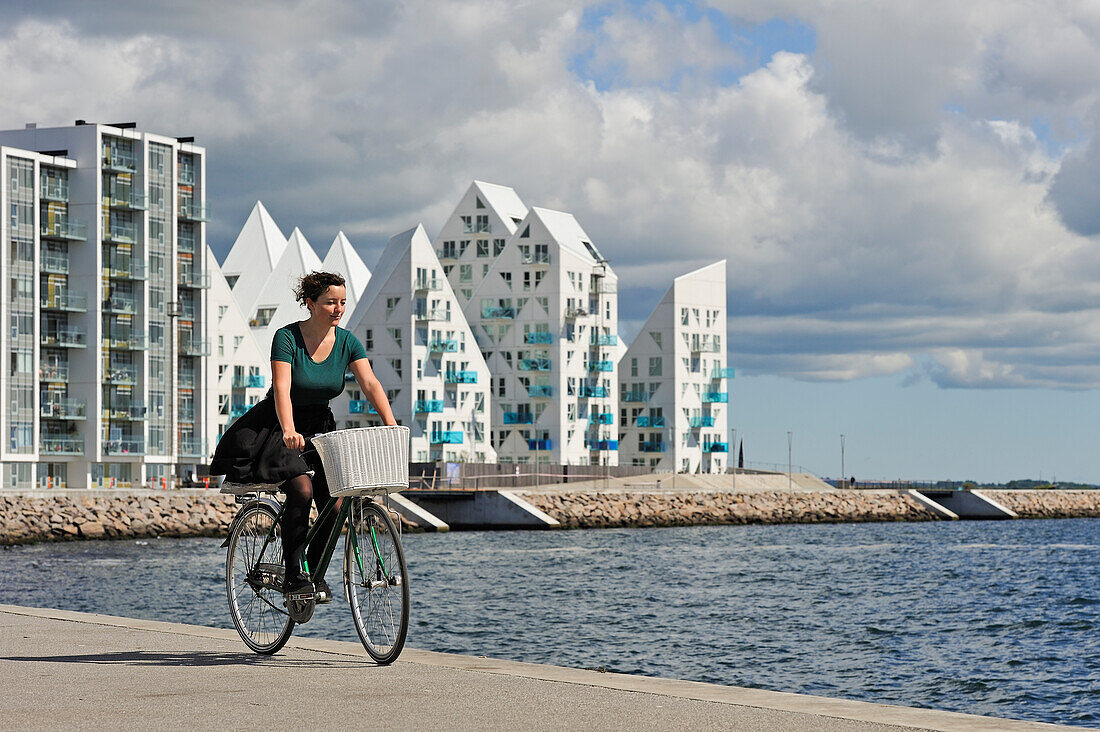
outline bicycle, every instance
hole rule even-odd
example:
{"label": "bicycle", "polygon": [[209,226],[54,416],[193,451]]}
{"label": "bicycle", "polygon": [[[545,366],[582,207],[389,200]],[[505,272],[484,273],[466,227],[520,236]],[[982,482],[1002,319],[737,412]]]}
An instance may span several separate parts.
{"label": "bicycle", "polygon": [[[317,539],[322,520],[337,510],[337,517],[317,567],[309,567],[303,556],[302,571],[323,579],[346,525],[343,558],[344,595],[351,608],[356,631],[369,656],[379,664],[390,664],[399,657],[408,631],[410,590],[400,532],[386,508],[371,498],[372,493],[383,495],[408,486],[408,427],[374,427],[341,430],[316,436],[311,440],[321,459],[333,495],[307,533],[307,545]],[[233,520],[226,542],[226,585],[231,617],[244,643],[257,654],[275,654],[288,642],[295,625],[309,622],[318,603],[317,594],[285,598],[282,593],[284,570],[280,524],[284,505],[270,495],[277,491],[276,485],[246,486],[223,483],[222,492],[234,493],[242,505]],[[338,498],[345,499],[337,509]]]}

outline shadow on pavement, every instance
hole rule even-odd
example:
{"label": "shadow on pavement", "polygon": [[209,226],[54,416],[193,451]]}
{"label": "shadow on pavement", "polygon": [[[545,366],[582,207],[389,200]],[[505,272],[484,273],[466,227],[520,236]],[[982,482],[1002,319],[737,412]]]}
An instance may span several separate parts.
{"label": "shadow on pavement", "polygon": [[361,669],[375,664],[368,659],[359,662],[351,660],[293,659],[242,653],[226,653],[197,651],[163,652],[141,651],[127,651],[95,654],[38,656],[14,656],[0,657],[0,661],[46,662],[103,664],[122,664],[138,666],[189,666],[200,667],[223,666],[261,666],[279,668]]}

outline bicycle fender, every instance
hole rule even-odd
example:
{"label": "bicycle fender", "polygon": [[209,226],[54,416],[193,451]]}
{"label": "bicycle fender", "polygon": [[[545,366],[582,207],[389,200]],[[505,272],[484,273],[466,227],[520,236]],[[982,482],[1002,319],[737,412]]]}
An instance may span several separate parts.
{"label": "bicycle fender", "polygon": [[282,507],[275,499],[265,496],[251,500],[242,505],[232,520],[225,539],[220,546],[222,548],[228,548],[230,539],[237,525],[240,521],[246,509],[256,502],[265,504],[270,508],[278,515]]}

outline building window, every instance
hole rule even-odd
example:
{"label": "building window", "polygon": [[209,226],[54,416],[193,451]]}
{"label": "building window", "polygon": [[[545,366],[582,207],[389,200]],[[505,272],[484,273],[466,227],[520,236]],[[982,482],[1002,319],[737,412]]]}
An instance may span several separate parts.
{"label": "building window", "polygon": [[499,256],[502,252],[504,248],[505,244],[505,239],[493,239],[493,257]]}
{"label": "building window", "polygon": [[373,350],[373,329],[366,329],[364,332],[364,346],[366,350]]}
{"label": "building window", "polygon": [[662,376],[662,357],[649,357],[649,376]]}
{"label": "building window", "polygon": [[468,282],[472,281],[472,265],[468,264],[462,264],[459,268],[460,272],[459,276],[460,282]]}

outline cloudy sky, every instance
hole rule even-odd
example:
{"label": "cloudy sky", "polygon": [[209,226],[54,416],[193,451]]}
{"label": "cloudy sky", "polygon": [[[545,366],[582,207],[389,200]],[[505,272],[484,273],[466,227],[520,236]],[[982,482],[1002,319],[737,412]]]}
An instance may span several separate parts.
{"label": "cloudy sky", "polygon": [[1069,0],[671,2],[369,2],[191,2],[62,0],[50,2],[0,2],[0,64],[6,80],[0,127],[71,124],[73,120],[136,121],[143,129],[195,137],[210,153],[211,244],[222,257],[255,201],[261,198],[286,232],[298,225],[322,255],[341,228],[371,266],[388,236],[421,221],[433,234],[473,178],[512,185],[527,203],[573,211],[622,280],[623,335],[632,336],[675,274],[723,257],[729,259],[730,363],[739,370],[733,386],[734,416],[750,461],[787,461],[787,430],[794,432],[794,461],[819,474],[839,474],[839,434],[847,434],[847,470],[868,477],[1053,477],[1100,482],[1095,413],[1100,409],[1100,4]]}

